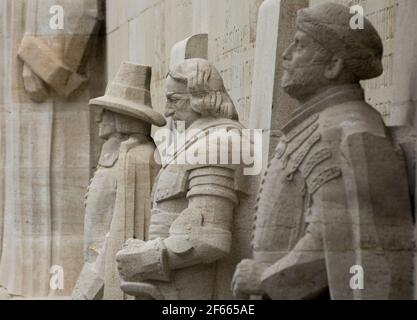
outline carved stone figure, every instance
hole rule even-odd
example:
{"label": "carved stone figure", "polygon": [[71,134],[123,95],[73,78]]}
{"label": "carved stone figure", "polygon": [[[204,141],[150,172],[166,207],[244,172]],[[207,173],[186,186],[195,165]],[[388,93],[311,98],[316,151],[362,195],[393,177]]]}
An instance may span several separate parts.
{"label": "carved stone figure", "polygon": [[[53,1],[47,0],[40,2],[36,1],[28,2],[27,7],[27,30],[19,46],[18,55],[23,62],[23,80],[26,91],[30,98],[37,102],[42,102],[48,98],[50,88],[61,97],[67,98],[83,84],[88,80],[87,75],[83,74],[88,56],[91,52],[91,44],[93,37],[98,31],[101,12],[101,5],[100,0],[92,0],[71,2],[67,0]],[[53,27],[53,16],[44,16],[55,8],[58,10],[55,19],[62,20],[62,26]],[[42,24],[38,24],[38,20],[43,20]]]}
{"label": "carved stone figure", "polygon": [[[231,163],[230,159],[223,164],[218,161],[224,147],[228,147],[228,139],[220,141],[212,129],[223,129],[226,135],[232,131],[241,133],[242,126],[238,121],[238,115],[232,102],[224,87],[220,73],[205,59],[189,59],[171,68],[167,78],[166,89],[167,102],[165,115],[175,121],[178,131],[182,131],[180,123],[184,125],[186,137],[181,144],[178,140],[171,159],[167,160],[158,176],[153,193],[153,204],[149,236],[149,241],[129,240],[117,255],[118,269],[123,280],[121,286],[125,292],[139,299],[217,299],[232,298],[230,283],[234,268],[239,259],[232,255],[239,241],[236,236],[239,232],[239,207],[245,200],[242,167],[241,162]],[[206,162],[190,163],[188,155],[196,153],[207,160],[210,145],[215,145],[214,162]]]}
{"label": "carved stone figure", "polygon": [[[90,133],[95,130],[90,121],[90,110],[86,106],[91,98],[99,95],[105,88],[103,72],[105,43],[103,35],[96,32],[103,27],[104,0],[17,0],[13,1],[0,1],[0,84],[0,200],[0,298],[18,298],[69,297],[82,266],[83,226],[84,215],[83,200],[91,171],[92,164],[96,162],[96,137]],[[62,66],[68,79],[91,78],[95,80],[81,86],[69,96],[60,94],[52,87],[59,84],[46,76],[44,70],[58,70]],[[64,21],[64,29],[51,27],[50,21],[54,22],[55,13],[51,14],[51,9],[58,6],[64,11],[60,21]],[[74,88],[65,80],[61,89]],[[56,275],[60,281],[53,281]]]}
{"label": "carved stone figure", "polygon": [[242,261],[236,269],[232,284],[236,297],[245,298],[251,295],[279,299],[308,299],[321,298],[342,299],[412,299],[413,245],[412,241],[413,225],[405,166],[400,150],[394,148],[380,114],[364,101],[364,95],[358,81],[377,77],[383,73],[382,59],[383,49],[381,39],[368,19],[364,20],[364,29],[350,29],[350,9],[341,5],[327,3],[298,11],[297,30],[294,41],[284,54],[282,88],[301,103],[290,122],[283,128],[281,138],[263,179],[258,200],[253,245],[253,259]]}
{"label": "carved stone figure", "polygon": [[90,101],[92,107],[100,107],[104,109],[99,118],[99,136],[106,140],[102,148],[97,170],[88,188],[86,199],[85,232],[84,240],[85,244],[85,264],[73,294],[73,299],[98,299],[102,297],[109,299],[123,298],[123,294],[119,287],[115,259],[116,254],[126,240],[133,237],[145,240],[150,217],[150,198],[153,181],[160,168],[155,157],[155,144],[150,136],[151,130],[151,125],[162,126],[166,123],[162,115],[152,109],[150,93],[151,67],[137,65],[129,63],[123,63],[114,81],[110,84],[104,97],[97,98]]}

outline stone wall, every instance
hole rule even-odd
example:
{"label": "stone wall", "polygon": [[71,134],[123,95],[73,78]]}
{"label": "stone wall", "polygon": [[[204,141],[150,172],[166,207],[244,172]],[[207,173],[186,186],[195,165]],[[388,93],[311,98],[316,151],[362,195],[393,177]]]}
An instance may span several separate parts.
{"label": "stone wall", "polygon": [[258,8],[263,0],[164,0],[124,1],[107,0],[107,29],[108,79],[112,78],[123,59],[136,63],[151,65],[153,69],[153,77],[151,89],[154,107],[158,110],[163,110],[165,102],[164,91],[165,78],[168,71],[171,48],[179,41],[198,33],[209,33],[209,60],[215,64],[224,78],[227,89],[230,93],[239,111],[241,119],[244,123],[248,124],[252,83],[252,77]]}
{"label": "stone wall", "polygon": [[[280,57],[292,38],[295,14],[298,8],[308,5],[308,0],[106,0],[106,25],[103,36],[93,45],[92,58],[84,70],[92,81],[73,97],[66,99],[53,94],[41,104],[32,101],[25,90],[23,80],[23,62],[17,57],[20,43],[31,27],[35,26],[34,36],[45,39],[60,37],[66,34],[49,34],[47,27],[48,6],[58,2],[65,5],[73,17],[83,10],[72,0],[0,0],[0,258],[0,289],[5,288],[11,295],[38,297],[62,295],[69,295],[82,265],[84,196],[91,173],[96,165],[101,143],[98,138],[93,114],[88,107],[88,100],[104,93],[105,82],[112,80],[123,60],[152,66],[153,72],[151,88],[154,108],[162,112],[165,104],[165,78],[169,68],[172,47],[181,40],[200,33],[208,33],[208,60],[218,68],[240,115],[241,122],[249,127],[263,129],[267,132],[277,130],[288,120],[295,104],[279,87],[281,74]],[[363,6],[365,13],[379,32],[384,43],[384,74],[379,78],[363,82],[367,101],[380,112],[389,127],[395,140],[404,150],[408,165],[411,189],[415,189],[416,123],[417,36],[415,37],[417,9],[417,0],[309,0],[310,5],[331,1],[351,6],[357,4]],[[65,274],[65,289],[61,291],[51,290],[49,268],[54,265],[63,266]],[[254,180],[247,186],[251,193],[257,193],[258,182]],[[245,236],[249,237],[251,220],[245,221]],[[245,216],[250,217],[254,204],[247,204]],[[275,146],[276,140],[273,136],[266,150]]]}
{"label": "stone wall", "polygon": [[[225,86],[238,110],[241,122],[248,127],[259,129],[277,129],[278,124],[284,124],[286,117],[285,110],[291,110],[294,104],[275,92],[279,88],[280,68],[280,56],[291,40],[292,27],[286,31],[278,20],[293,24],[295,10],[302,4],[307,5],[307,0],[267,0],[173,0],[121,1],[107,0],[107,59],[108,80],[112,79],[120,64],[124,60],[152,66],[153,72],[151,88],[153,107],[161,112],[165,105],[165,78],[168,72],[172,47],[178,42],[195,34],[208,33],[208,60],[216,66],[223,78]],[[250,241],[253,225],[253,216],[256,197],[252,196],[240,206],[235,243],[239,243],[229,258],[238,261],[237,257],[249,257],[251,253]],[[246,181],[246,189],[252,195],[257,195],[259,187],[258,177],[252,177]],[[267,39],[268,43],[266,47],[271,48],[273,52],[256,51],[258,34]],[[269,87],[268,98],[252,96],[254,87],[259,87],[264,94]],[[263,27],[258,28],[258,17],[262,16],[259,9],[264,2]],[[253,86],[255,66],[258,70],[257,85]],[[264,154],[267,160],[268,145],[265,145]],[[261,115],[260,120],[255,120],[253,114]],[[275,12],[265,12],[272,7]],[[271,111],[276,103],[275,113]],[[261,67],[267,65],[267,70]]]}
{"label": "stone wall", "polygon": [[[103,75],[104,67],[104,38],[91,45],[93,58],[85,67],[85,75],[93,80],[71,97],[65,98],[59,96],[52,89],[44,102],[38,103],[31,100],[24,86],[22,60],[18,58],[18,49],[25,35],[33,36],[37,41],[47,43],[49,54],[37,56],[38,61],[55,56],[59,59],[64,56],[64,47],[68,39],[76,40],[69,28],[58,31],[49,28],[49,8],[56,4],[62,5],[67,15],[65,21],[69,27],[86,12],[98,11],[97,1],[37,0],[0,0],[0,231],[0,291],[5,290],[7,295],[29,297],[68,296],[78,276],[83,260],[83,245],[84,197],[92,169],[96,162],[94,154],[97,136],[94,132],[94,117],[90,117],[89,99],[101,93],[104,87]],[[53,265],[62,267],[64,283],[62,291],[50,285],[51,269]],[[82,51],[72,47],[72,54]],[[79,33],[80,39],[85,34]]]}

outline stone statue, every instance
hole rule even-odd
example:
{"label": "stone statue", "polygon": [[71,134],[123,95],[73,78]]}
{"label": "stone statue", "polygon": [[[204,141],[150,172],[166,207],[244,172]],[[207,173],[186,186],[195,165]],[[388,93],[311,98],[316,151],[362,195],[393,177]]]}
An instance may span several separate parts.
{"label": "stone statue", "polygon": [[352,16],[348,8],[339,4],[327,3],[298,11],[297,30],[294,41],[283,55],[284,73],[281,86],[287,93],[298,100],[300,105],[282,131],[282,136],[263,179],[258,200],[253,245],[253,259],[242,261],[236,269],[232,284],[234,294],[241,299],[256,296],[273,299],[311,299],[320,298],[343,299],[411,299],[413,287],[413,224],[405,166],[401,152],[394,148],[380,114],[364,101],[364,95],[358,81],[377,77],[383,73],[382,59],[383,49],[381,39],[369,20],[365,18],[363,29],[351,30],[349,23]]}
{"label": "stone statue", "polygon": [[115,259],[116,254],[126,240],[133,237],[145,240],[150,217],[150,198],[153,181],[160,168],[155,157],[155,144],[150,136],[151,130],[151,125],[162,126],[166,123],[164,117],[152,109],[150,91],[151,71],[150,67],[127,63],[123,63],[114,81],[109,85],[105,96],[90,101],[90,106],[104,108],[99,117],[99,136],[107,141],[103,145],[96,173],[90,183],[86,197],[86,205],[84,247],[85,264],[73,293],[74,299],[111,299],[123,298],[123,293],[119,287]]}
{"label": "stone statue", "polygon": [[[83,74],[84,66],[91,51],[91,45],[94,35],[98,32],[100,24],[98,22],[103,19],[100,0],[82,0],[70,1],[66,0],[54,1],[48,0],[42,1],[27,2],[27,17],[31,20],[27,22],[27,30],[19,46],[18,55],[23,62],[23,82],[27,93],[33,101],[42,102],[48,98],[51,89],[60,97],[67,98],[89,79],[87,75]],[[56,18],[44,15],[54,11],[54,7],[58,9]],[[53,21],[57,19],[62,19],[62,26],[57,23],[55,28]],[[33,17],[34,12],[40,16]],[[61,9],[62,16],[58,16]],[[37,23],[43,21],[41,25]]]}
{"label": "stone statue", "polygon": [[[92,164],[96,162],[96,138],[92,133],[88,101],[102,92],[105,87],[103,72],[105,43],[103,33],[97,32],[104,27],[104,0],[17,0],[13,1],[0,1],[0,55],[1,59],[0,80],[2,87],[0,91],[0,263],[0,299],[21,298],[66,297],[70,295],[83,262],[82,249],[83,245],[84,195],[91,172]],[[64,23],[63,28],[55,24],[57,16]],[[60,282],[51,281],[54,275],[59,275]],[[58,8],[62,15],[56,13],[53,8]],[[89,77],[95,81],[86,82]]]}
{"label": "stone statue", "polygon": [[[214,130],[223,130],[226,134],[234,131],[240,134],[243,127],[238,121],[238,115],[232,102],[224,87],[223,81],[218,71],[205,59],[189,59],[171,68],[167,77],[166,90],[167,103],[165,116],[174,119],[178,131],[187,133],[183,142],[176,145],[172,158],[167,160],[159,174],[153,192],[153,205],[148,242],[130,239],[117,255],[118,270],[122,279],[121,288],[127,293],[139,299],[223,299],[232,297],[230,283],[236,263],[240,261],[232,256],[238,241],[235,235],[240,231],[237,226],[239,205],[243,203],[245,198],[242,167],[241,163],[228,161],[221,163],[216,160],[222,155],[223,147],[228,147],[229,140],[219,140]],[[192,164],[188,156],[197,152],[204,160]],[[212,149],[205,149],[207,145],[216,146],[213,156],[214,162],[205,161]],[[227,152],[234,153],[229,148]]]}

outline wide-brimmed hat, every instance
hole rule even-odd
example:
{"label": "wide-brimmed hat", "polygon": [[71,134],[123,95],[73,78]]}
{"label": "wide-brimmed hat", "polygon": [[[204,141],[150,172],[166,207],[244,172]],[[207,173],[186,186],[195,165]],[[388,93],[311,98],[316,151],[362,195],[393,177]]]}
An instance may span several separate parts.
{"label": "wide-brimmed hat", "polygon": [[159,113],[152,109],[150,89],[151,75],[151,67],[147,66],[134,64],[127,62],[123,62],[114,80],[108,86],[104,96],[90,100],[90,106],[95,107],[97,106],[118,113],[136,118],[146,122],[160,127],[166,124],[165,118]]}

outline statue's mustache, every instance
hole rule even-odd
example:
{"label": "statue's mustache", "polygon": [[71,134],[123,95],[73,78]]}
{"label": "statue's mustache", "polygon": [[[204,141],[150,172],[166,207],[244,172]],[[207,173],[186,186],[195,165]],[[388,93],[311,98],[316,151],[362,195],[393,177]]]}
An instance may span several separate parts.
{"label": "statue's mustache", "polygon": [[175,113],[176,112],[172,109],[169,109],[165,111],[164,115],[167,119],[168,118],[174,115]]}

